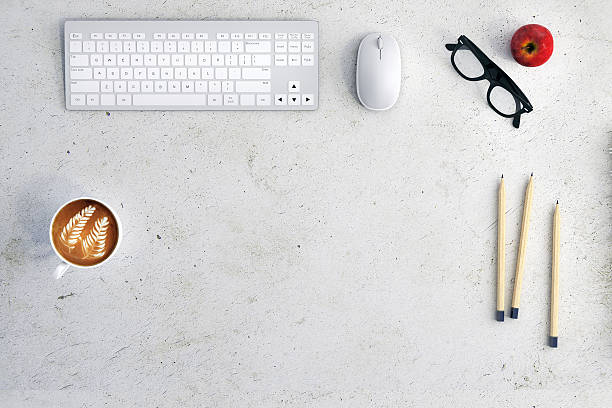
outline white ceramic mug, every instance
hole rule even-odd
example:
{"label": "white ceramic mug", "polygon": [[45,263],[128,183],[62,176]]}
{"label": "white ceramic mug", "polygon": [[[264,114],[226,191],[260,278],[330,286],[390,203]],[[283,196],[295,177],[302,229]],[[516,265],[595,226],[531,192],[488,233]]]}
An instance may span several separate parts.
{"label": "white ceramic mug", "polygon": [[[122,238],[122,227],[121,222],[117,214],[112,207],[103,201],[96,198],[88,197],[80,197],[68,201],[59,207],[52,218],[49,229],[49,235],[51,246],[56,254],[62,262],[55,268],[54,277],[57,279],[61,278],[70,267],[71,266],[80,269],[89,269],[98,267],[107,262],[108,262],[117,251],[120,245]],[[90,200],[98,202],[107,208],[112,214],[116,221],[117,227],[117,242],[111,254],[102,261],[96,264],[87,266],[79,265],[69,261],[63,257],[57,249],[54,243],[52,233],[54,221],[60,211],[69,204],[79,200]]]}

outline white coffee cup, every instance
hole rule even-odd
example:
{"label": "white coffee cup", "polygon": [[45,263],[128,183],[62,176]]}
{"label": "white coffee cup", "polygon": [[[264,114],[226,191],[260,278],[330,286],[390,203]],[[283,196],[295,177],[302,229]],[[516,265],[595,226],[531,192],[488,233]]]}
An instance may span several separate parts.
{"label": "white coffee cup", "polygon": [[[70,267],[71,266],[80,269],[89,269],[98,267],[109,261],[119,248],[122,238],[122,227],[121,222],[115,210],[105,202],[99,199],[90,197],[80,197],[68,201],[59,207],[59,208],[55,213],[50,222],[49,233],[50,242],[53,249],[62,262],[56,267],[53,275],[57,279],[61,278]],[[117,242],[112,251],[104,260],[93,265],[84,266],[73,263],[63,257],[57,249],[54,243],[53,236],[53,225],[56,217],[62,209],[71,203],[80,200],[90,200],[98,202],[107,208],[112,213],[117,225]]]}

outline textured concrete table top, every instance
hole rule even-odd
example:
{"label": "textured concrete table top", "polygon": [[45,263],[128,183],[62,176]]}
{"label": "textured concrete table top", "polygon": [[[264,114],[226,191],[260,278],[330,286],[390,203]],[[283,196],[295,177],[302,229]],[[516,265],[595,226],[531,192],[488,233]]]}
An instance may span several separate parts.
{"label": "textured concrete table top", "polygon": [[[4,0],[0,6],[0,132],[0,297],[0,405],[8,407],[366,407],[580,407],[608,407],[612,398],[612,312],[610,171],[612,48],[611,13],[606,1],[578,2],[381,1],[375,5],[357,1],[226,1],[186,0],[92,1]],[[67,112],[64,106],[61,36],[64,18],[222,19],[314,19],[320,21],[320,108],[313,112]],[[50,276],[57,262],[48,242],[48,221],[61,202],[85,194],[106,200],[118,210],[126,231],[120,253],[103,267],[86,272],[72,270],[57,282]],[[355,99],[354,74],[357,46],[365,33],[382,30],[398,38],[403,58],[402,94],[394,109],[381,113],[367,112]],[[535,107],[518,129],[486,107],[486,84],[464,81],[453,70],[444,43],[455,41],[461,33],[467,35],[520,85]],[[498,178],[503,171],[507,184],[507,311],[511,295],[524,190],[531,171],[535,173],[534,197],[519,320],[494,321],[496,272],[496,207]],[[509,38],[520,25],[537,22],[548,27],[556,38],[553,58],[541,68],[523,68],[509,54]],[[558,350],[547,347],[553,208],[558,198],[562,212],[560,333]]]}

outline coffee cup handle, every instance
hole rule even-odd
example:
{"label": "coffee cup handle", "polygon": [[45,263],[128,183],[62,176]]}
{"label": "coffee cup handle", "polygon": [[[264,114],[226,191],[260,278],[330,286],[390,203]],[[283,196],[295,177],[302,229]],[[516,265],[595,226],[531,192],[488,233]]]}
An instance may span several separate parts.
{"label": "coffee cup handle", "polygon": [[57,279],[58,279],[62,278],[66,271],[69,269],[70,265],[64,262],[63,262],[57,266],[54,272],[53,276]]}

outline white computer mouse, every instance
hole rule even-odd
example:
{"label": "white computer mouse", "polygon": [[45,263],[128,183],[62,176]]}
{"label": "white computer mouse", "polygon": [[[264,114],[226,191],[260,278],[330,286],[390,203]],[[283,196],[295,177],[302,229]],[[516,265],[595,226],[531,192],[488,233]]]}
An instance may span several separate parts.
{"label": "white computer mouse", "polygon": [[371,110],[386,110],[392,107],[398,99],[401,86],[401,59],[399,47],[395,39],[389,35],[378,33],[372,33],[364,37],[359,46],[357,59],[356,78],[356,87],[358,97],[363,106]]}

